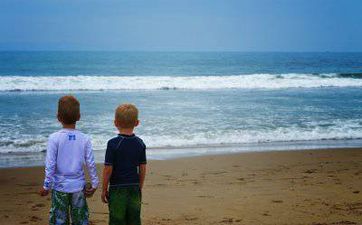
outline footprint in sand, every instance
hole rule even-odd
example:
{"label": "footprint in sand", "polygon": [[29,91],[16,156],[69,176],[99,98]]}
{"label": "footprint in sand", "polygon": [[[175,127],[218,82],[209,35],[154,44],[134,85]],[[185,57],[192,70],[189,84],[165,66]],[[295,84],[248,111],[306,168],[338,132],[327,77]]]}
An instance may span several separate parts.
{"label": "footprint in sand", "polygon": [[39,209],[40,208],[45,207],[45,204],[41,203],[40,203],[33,205],[31,208],[32,211],[38,211]]}
{"label": "footprint in sand", "polygon": [[186,222],[187,221],[191,221],[198,220],[198,217],[185,217]]}
{"label": "footprint in sand", "polygon": [[19,183],[15,185],[19,186],[28,187],[34,187],[40,185],[37,183],[24,183],[26,184],[22,183]]}
{"label": "footprint in sand", "polygon": [[317,170],[315,169],[310,169],[303,172],[309,174],[316,173]]}
{"label": "footprint in sand", "polygon": [[[234,222],[234,218],[230,218],[224,217],[223,220],[220,221],[220,223],[233,223]],[[235,219],[235,222],[239,222],[241,221],[236,221]]]}
{"label": "footprint in sand", "polygon": [[42,220],[42,219],[36,216],[31,216],[29,220],[32,222],[38,222]]}
{"label": "footprint in sand", "polygon": [[39,204],[36,204],[32,207],[45,207],[45,204],[41,203],[37,203]]}
{"label": "footprint in sand", "polygon": [[356,222],[348,221],[338,221],[340,222],[331,223],[334,225],[353,225],[358,224]]}
{"label": "footprint in sand", "polygon": [[191,182],[193,183],[192,184],[196,185],[200,184],[200,182],[196,180],[195,180]]}
{"label": "footprint in sand", "polygon": [[183,177],[188,176],[188,174],[185,170],[181,175]]}
{"label": "footprint in sand", "polygon": [[330,225],[328,224],[333,225],[353,225],[357,224],[357,223],[350,221],[338,221],[340,222],[327,223],[329,224],[325,223],[312,223],[312,225]]}
{"label": "footprint in sand", "polygon": [[201,195],[196,197],[203,198],[216,198],[214,196],[208,195]]}

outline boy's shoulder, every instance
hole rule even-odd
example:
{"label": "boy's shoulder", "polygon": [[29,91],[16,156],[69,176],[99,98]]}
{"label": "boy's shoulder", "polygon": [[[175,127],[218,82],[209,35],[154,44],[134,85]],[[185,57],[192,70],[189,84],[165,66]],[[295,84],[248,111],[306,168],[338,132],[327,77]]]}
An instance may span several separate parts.
{"label": "boy's shoulder", "polygon": [[135,137],[138,142],[144,147],[146,147],[145,143],[144,142],[141,138],[136,135]]}
{"label": "boy's shoulder", "polygon": [[110,144],[118,142],[122,139],[121,138],[120,136],[116,136],[108,140],[108,144]]}
{"label": "boy's shoulder", "polygon": [[54,141],[58,139],[59,139],[59,137],[61,134],[61,130],[57,130],[59,131],[53,132],[53,133],[49,135],[48,140],[54,140]]}

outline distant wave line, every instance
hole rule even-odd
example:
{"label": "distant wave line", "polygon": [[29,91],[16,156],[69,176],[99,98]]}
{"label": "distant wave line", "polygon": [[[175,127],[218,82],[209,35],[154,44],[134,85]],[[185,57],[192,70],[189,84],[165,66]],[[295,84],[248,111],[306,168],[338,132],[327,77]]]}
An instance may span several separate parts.
{"label": "distant wave line", "polygon": [[118,90],[172,90],[177,89],[196,90],[219,89],[272,89],[295,88],[310,88],[333,87],[362,87],[362,73],[338,73],[316,74],[289,73],[287,74],[252,74],[236,75],[214,76],[89,76],[85,75],[73,76],[0,76],[0,91],[4,92],[39,91],[95,91]]}

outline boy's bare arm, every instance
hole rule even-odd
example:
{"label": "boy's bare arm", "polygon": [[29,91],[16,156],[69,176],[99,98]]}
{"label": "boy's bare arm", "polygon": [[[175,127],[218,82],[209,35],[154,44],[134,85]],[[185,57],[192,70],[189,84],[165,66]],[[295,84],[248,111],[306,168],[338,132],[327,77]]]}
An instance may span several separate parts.
{"label": "boy's bare arm", "polygon": [[140,189],[142,190],[144,184],[146,173],[146,164],[140,164],[139,168],[140,172],[139,170],[140,185]]}
{"label": "boy's bare arm", "polygon": [[109,182],[113,169],[113,167],[109,165],[105,165],[103,172],[103,179],[102,192],[101,199],[102,197],[102,202],[107,203],[108,203],[108,188]]}

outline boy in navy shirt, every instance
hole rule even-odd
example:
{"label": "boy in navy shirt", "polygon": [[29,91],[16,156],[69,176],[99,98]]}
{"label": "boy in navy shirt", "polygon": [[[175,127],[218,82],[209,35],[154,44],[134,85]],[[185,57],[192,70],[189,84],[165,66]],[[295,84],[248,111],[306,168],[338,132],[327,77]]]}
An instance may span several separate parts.
{"label": "boy in navy shirt", "polygon": [[103,175],[103,189],[101,197],[103,202],[109,204],[109,225],[141,225],[140,215],[141,209],[141,193],[145,179],[146,169],[146,147],[142,140],[133,133],[134,128],[139,125],[138,114],[138,110],[133,104],[122,104],[116,110],[114,123],[119,131],[118,136],[108,141],[105,159]]}

